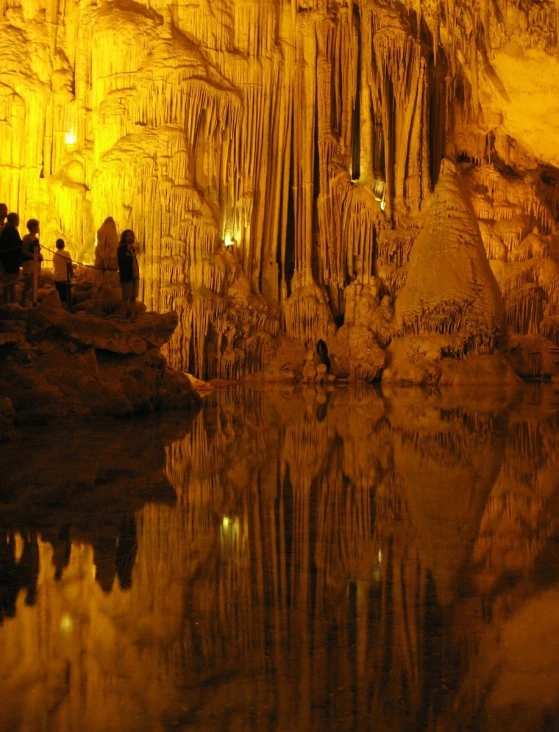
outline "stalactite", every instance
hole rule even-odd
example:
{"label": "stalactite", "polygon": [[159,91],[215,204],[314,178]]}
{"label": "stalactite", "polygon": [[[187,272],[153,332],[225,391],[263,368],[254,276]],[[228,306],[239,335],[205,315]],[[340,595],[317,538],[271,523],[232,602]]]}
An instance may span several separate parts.
{"label": "stalactite", "polygon": [[522,334],[539,333],[539,325],[543,317],[543,300],[545,295],[541,289],[535,285],[526,285],[521,288],[516,289],[506,300],[506,311],[509,327],[513,332]]}
{"label": "stalactite", "polygon": [[[297,0],[282,3],[257,0],[196,0],[172,5],[143,3],[62,4],[48,0],[41,16],[31,0],[0,0],[0,198],[26,218],[39,216],[45,244],[62,235],[73,257],[91,261],[97,229],[109,214],[120,229],[133,227],[141,246],[142,296],[150,309],[176,309],[180,327],[167,351],[173,363],[187,369],[196,364],[220,370],[214,339],[225,330],[221,308],[233,310],[234,343],[228,343],[227,370],[240,376],[255,369],[282,321],[289,336],[304,340],[331,337],[344,316],[347,287],[381,281],[384,293],[395,299],[408,283],[410,258],[442,156],[468,161],[459,166],[480,227],[486,257],[505,266],[498,270],[502,296],[514,301],[514,290],[530,283],[541,287],[546,296],[543,315],[553,317],[559,310],[552,238],[557,234],[555,165],[538,152],[540,142],[526,129],[527,144],[508,127],[516,108],[506,98],[516,93],[501,58],[509,53],[509,40],[537,54],[545,68],[557,48],[557,9],[547,3],[526,7],[510,2],[501,17],[488,1],[473,10],[461,0],[391,4]],[[437,326],[417,319],[409,332],[441,330],[453,335],[471,321],[454,305],[458,298],[449,297],[450,324],[440,312]],[[250,326],[238,316],[242,305],[227,290],[240,280],[251,289]],[[235,265],[224,259],[224,242],[235,252]],[[199,310],[207,303],[215,323]],[[427,307],[422,317],[438,317]]]}

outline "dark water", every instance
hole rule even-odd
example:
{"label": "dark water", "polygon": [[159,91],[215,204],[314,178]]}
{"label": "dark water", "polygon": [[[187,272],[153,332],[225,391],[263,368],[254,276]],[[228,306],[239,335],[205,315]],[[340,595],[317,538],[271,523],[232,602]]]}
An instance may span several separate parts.
{"label": "dark water", "polygon": [[4,468],[0,498],[0,730],[216,730],[559,730],[559,392],[534,386],[512,397],[492,392],[438,394],[410,390],[383,394],[373,389],[230,391],[211,394],[194,420],[150,419],[63,431],[29,431],[18,444],[0,450]]}

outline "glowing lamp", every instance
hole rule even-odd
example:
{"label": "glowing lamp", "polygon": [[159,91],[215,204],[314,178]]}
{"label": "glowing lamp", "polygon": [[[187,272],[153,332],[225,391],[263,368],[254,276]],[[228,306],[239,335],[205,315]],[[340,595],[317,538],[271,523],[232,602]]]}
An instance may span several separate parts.
{"label": "glowing lamp", "polygon": [[222,523],[222,527],[225,529],[229,528],[230,521],[229,517],[225,516],[223,516]]}
{"label": "glowing lamp", "polygon": [[71,617],[67,614],[66,614],[62,616],[60,623],[60,630],[66,633],[70,632],[72,630],[73,624]]}
{"label": "glowing lamp", "polygon": [[380,205],[381,210],[384,211],[385,209],[385,199],[381,200]]}
{"label": "glowing lamp", "polygon": [[231,247],[232,245],[233,247],[234,241],[229,233],[226,233],[225,236],[224,240],[226,248],[227,247]]}
{"label": "glowing lamp", "polygon": [[77,140],[76,134],[73,132],[66,132],[65,135],[65,141],[66,145],[71,146],[76,144]]}

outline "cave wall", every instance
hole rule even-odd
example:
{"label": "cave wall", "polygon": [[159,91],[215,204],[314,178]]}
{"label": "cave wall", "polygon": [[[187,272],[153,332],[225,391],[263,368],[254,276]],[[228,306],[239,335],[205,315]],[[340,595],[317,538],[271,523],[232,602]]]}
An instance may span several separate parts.
{"label": "cave wall", "polygon": [[[178,311],[180,324],[168,351],[172,364],[203,376],[237,377],[259,369],[271,358],[279,331],[301,342],[322,338],[333,350],[350,352],[350,374],[378,376],[374,352],[405,331],[393,316],[398,293],[406,284],[414,242],[422,229],[444,156],[456,162],[466,205],[473,208],[486,255],[501,292],[509,331],[558,340],[556,206],[559,129],[556,122],[558,9],[555,3],[500,2],[372,2],[368,0],[200,0],[177,2],[1,0],[0,11],[0,199],[26,217],[39,217],[46,246],[63,235],[73,256],[85,262],[94,260],[95,231],[111,215],[119,229],[134,228],[141,248],[142,296],[149,309]],[[462,329],[464,302],[459,298],[451,330]]]}

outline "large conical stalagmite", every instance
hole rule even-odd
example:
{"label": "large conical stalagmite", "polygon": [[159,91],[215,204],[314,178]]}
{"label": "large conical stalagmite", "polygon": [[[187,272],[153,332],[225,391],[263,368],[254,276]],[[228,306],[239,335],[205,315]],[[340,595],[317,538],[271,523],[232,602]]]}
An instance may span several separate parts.
{"label": "large conical stalagmite", "polygon": [[462,188],[456,166],[448,160],[444,160],[441,167],[441,175],[425,220],[424,228],[416,240],[411,254],[406,285],[397,296],[396,309],[403,333],[419,335],[456,335],[456,347],[464,354],[468,352],[491,353],[497,348],[505,329],[503,300],[485,253],[478,224]]}
{"label": "large conical stalagmite", "polygon": [[[510,367],[498,354],[506,339],[506,328],[503,299],[486,257],[477,220],[464,192],[456,166],[451,161],[443,160],[440,178],[425,218],[424,227],[414,244],[410,258],[406,284],[397,295],[395,324],[399,335],[390,346],[390,367],[384,373],[383,379],[417,383],[448,381],[455,383],[464,379],[476,381],[493,381],[509,375]],[[476,361],[459,362],[467,356],[478,356]],[[496,354],[493,361],[483,358]]]}

